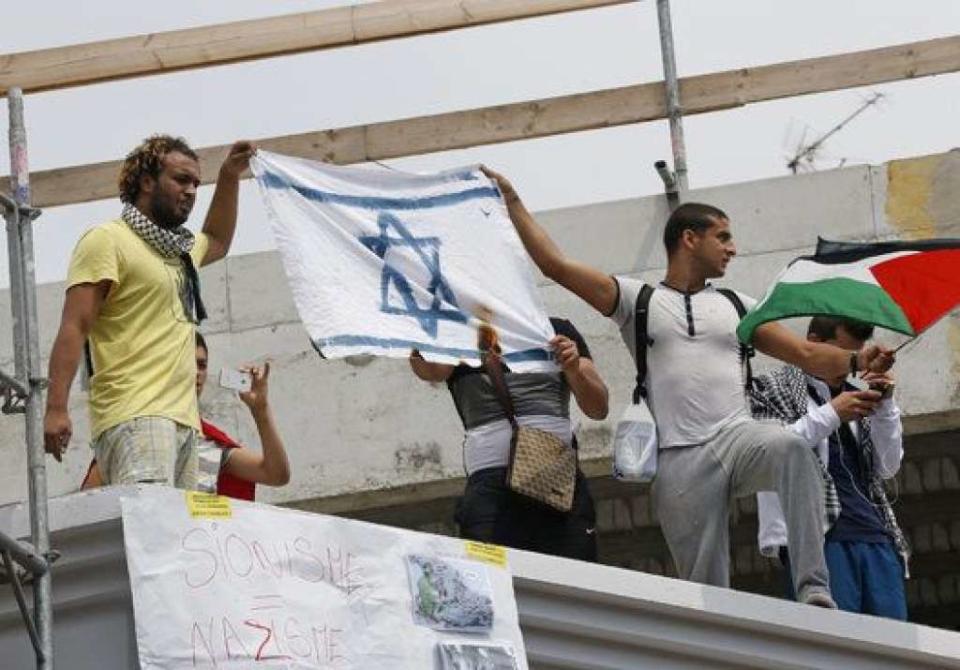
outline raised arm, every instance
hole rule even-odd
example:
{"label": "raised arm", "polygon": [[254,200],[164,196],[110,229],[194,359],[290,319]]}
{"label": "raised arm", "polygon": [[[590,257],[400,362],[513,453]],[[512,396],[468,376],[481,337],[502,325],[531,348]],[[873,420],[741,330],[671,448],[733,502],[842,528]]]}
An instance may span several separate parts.
{"label": "raised arm", "polygon": [[411,368],[416,376],[424,381],[433,382],[444,382],[450,377],[454,370],[454,366],[446,364],[434,363],[426,361],[417,350],[414,350],[409,357],[409,361]]}
{"label": "raised arm", "polygon": [[245,449],[233,449],[226,463],[226,468],[229,473],[244,480],[274,486],[286,485],[290,479],[290,467],[287,455],[268,402],[268,379],[271,365],[267,361],[262,368],[253,366],[244,369],[252,375],[253,380],[250,392],[240,393],[241,400],[248,406],[254,419],[260,439],[262,452],[258,453]]}
{"label": "raised arm", "polygon": [[220,168],[214,194],[202,230],[210,239],[209,247],[201,265],[206,265],[221,259],[227,255],[235,232],[238,211],[239,181],[241,175],[249,165],[249,160],[255,150],[254,145],[246,140],[234,143]]}
{"label": "raised arm", "polygon": [[559,248],[532,216],[511,184],[505,177],[483,166],[482,171],[498,184],[508,209],[509,215],[526,250],[543,274],[580,297],[605,316],[611,314],[617,306],[618,286],[612,277],[592,267],[565,257]]}
{"label": "raised arm", "polygon": [[62,452],[67,446],[72,435],[72,425],[68,410],[69,392],[83,353],[84,344],[102,307],[112,282],[105,280],[94,284],[84,283],[72,286],[66,292],[60,327],[52,348],[48,372],[49,383],[44,421],[44,443],[46,451],[54,456],[58,461],[62,461]]}
{"label": "raised arm", "polygon": [[828,379],[859,371],[885,372],[892,366],[895,360],[893,353],[876,345],[867,346],[856,352],[856,359],[855,371],[851,363],[851,356],[854,352],[838,348],[828,344],[810,341],[798,336],[781,324],[774,322],[769,322],[758,327],[754,332],[753,343],[757,350],[785,362],[795,365],[810,374],[823,379]]}

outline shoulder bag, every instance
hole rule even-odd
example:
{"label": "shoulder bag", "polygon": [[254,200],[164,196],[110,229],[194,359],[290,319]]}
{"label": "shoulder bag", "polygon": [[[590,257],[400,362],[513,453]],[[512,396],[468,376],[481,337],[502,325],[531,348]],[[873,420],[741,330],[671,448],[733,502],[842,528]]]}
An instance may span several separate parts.
{"label": "shoulder bag", "polygon": [[552,433],[534,428],[521,426],[517,423],[513,402],[505,381],[500,357],[496,352],[488,351],[483,354],[483,365],[491,381],[497,397],[512,428],[512,435],[509,462],[506,478],[507,486],[513,491],[561,512],[569,512],[572,508],[576,481],[577,457],[575,450]]}

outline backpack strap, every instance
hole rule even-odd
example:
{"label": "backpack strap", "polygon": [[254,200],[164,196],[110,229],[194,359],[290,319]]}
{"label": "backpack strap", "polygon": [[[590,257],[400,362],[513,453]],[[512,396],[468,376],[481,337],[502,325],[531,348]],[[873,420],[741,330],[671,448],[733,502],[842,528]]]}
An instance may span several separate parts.
{"label": "backpack strap", "polygon": [[[746,367],[746,387],[750,388],[753,382],[753,378],[751,360],[755,353],[755,348],[749,344],[745,344],[740,342],[740,355],[741,363]],[[736,292],[728,288],[718,288],[717,291],[730,301],[736,310],[740,320],[745,316],[747,309]]]}
{"label": "backpack strap", "polygon": [[639,404],[641,398],[646,399],[647,393],[645,382],[647,371],[647,349],[652,343],[648,335],[649,305],[655,287],[645,283],[641,288],[635,304],[635,358],[637,371],[636,384],[633,394],[633,404]]}

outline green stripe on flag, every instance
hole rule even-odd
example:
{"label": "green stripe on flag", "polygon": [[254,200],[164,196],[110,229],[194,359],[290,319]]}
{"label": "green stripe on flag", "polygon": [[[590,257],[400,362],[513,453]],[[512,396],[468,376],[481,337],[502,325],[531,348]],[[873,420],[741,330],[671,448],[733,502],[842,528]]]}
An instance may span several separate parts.
{"label": "green stripe on flag", "polygon": [[842,277],[802,283],[778,283],[768,297],[741,320],[737,330],[738,339],[746,343],[751,342],[756,328],[767,322],[792,317],[821,315],[849,317],[908,335],[915,335],[914,330],[903,311],[880,286]]}

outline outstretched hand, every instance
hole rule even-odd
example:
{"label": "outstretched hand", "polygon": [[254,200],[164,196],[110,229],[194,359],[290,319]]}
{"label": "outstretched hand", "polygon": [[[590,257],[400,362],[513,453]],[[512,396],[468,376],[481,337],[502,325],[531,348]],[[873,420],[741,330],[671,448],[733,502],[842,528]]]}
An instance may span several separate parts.
{"label": "outstretched hand", "polygon": [[500,190],[507,205],[509,205],[520,200],[519,196],[511,183],[507,178],[484,165],[480,165],[481,172],[494,181]]}
{"label": "outstretched hand", "polygon": [[579,371],[580,354],[575,342],[566,336],[558,335],[549,341],[554,351],[557,362],[564,371],[564,372],[575,373]]}
{"label": "outstretched hand", "polygon": [[256,151],[256,147],[252,142],[245,140],[241,140],[234,143],[231,147],[220,169],[220,174],[238,178],[248,169],[250,159]]}
{"label": "outstretched hand", "polygon": [[857,354],[857,366],[859,370],[864,372],[885,373],[892,367],[895,362],[896,358],[894,351],[874,344],[862,348]]}
{"label": "outstretched hand", "polygon": [[270,372],[270,362],[266,361],[262,367],[250,365],[240,369],[250,374],[252,378],[252,382],[250,391],[240,393],[239,396],[242,402],[247,405],[251,412],[261,411],[267,408],[268,404],[268,379]]}

